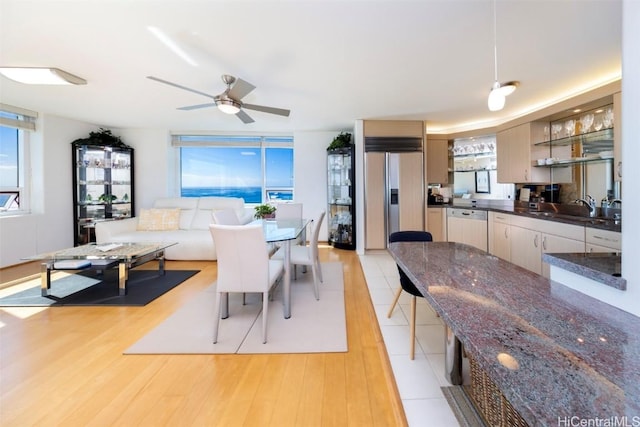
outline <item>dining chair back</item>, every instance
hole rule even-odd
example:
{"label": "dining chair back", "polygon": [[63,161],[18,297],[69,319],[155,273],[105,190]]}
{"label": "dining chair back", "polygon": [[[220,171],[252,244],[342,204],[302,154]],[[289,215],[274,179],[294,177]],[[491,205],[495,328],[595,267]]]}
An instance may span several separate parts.
{"label": "dining chair back", "polygon": [[[314,285],[315,298],[319,300],[319,282],[323,282],[318,248],[319,234],[323,220],[325,216],[326,212],[322,211],[312,223],[311,239],[308,246],[301,246],[295,245],[290,247],[290,262],[294,267],[294,278],[297,278],[296,266],[300,265],[305,266],[310,266],[312,270]],[[280,259],[284,259],[284,248],[280,248],[272,258]]]}
{"label": "dining chair back", "polygon": [[[423,297],[422,294],[399,266],[397,266],[400,279],[400,286],[396,293],[392,304],[386,317],[390,318],[403,290],[411,295],[410,331],[410,359],[413,360],[415,352],[415,337],[416,315],[416,297]],[[401,231],[390,234],[389,239],[389,243],[398,242],[432,242],[432,236],[430,232],[424,231]]]}
{"label": "dining chair back", "polygon": [[241,225],[241,224],[236,213],[233,209],[223,209],[214,211],[212,215],[215,224],[224,225]]}
{"label": "dining chair back", "polygon": [[276,206],[276,219],[302,219],[303,215],[303,203],[278,203]]}
{"label": "dining chair back", "polygon": [[223,298],[228,298],[228,293],[237,293],[258,292],[263,294],[263,305],[262,312],[263,322],[262,329],[263,343],[267,340],[267,325],[269,292],[271,288],[284,273],[284,265],[282,260],[270,259],[265,244],[262,225],[251,225],[241,226],[210,224],[210,231],[218,252],[217,261],[217,281],[214,329],[214,343],[217,343],[218,330]]}

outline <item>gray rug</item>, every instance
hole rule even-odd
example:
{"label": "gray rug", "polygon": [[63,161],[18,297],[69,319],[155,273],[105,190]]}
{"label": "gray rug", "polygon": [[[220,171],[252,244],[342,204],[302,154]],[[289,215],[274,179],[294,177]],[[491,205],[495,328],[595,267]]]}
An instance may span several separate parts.
{"label": "gray rug", "polygon": [[267,332],[267,344],[262,343],[261,294],[247,294],[247,305],[242,305],[241,294],[229,294],[229,317],[220,321],[218,343],[213,345],[213,318],[215,299],[215,283],[190,300],[177,311],[123,353],[128,354],[211,354],[234,353],[296,353],[347,352],[346,322],[344,300],[343,265],[339,262],[322,263],[323,281],[320,285],[320,300],[315,300],[311,270],[304,274],[299,267],[297,280],[291,281],[291,319],[283,319],[282,286],[278,285],[269,304]]}
{"label": "gray rug", "polygon": [[441,389],[461,427],[487,427],[473,405],[468,396],[465,392],[463,386],[449,386],[447,387],[441,387]]}
{"label": "gray rug", "polygon": [[88,270],[72,273],[61,271],[56,271],[52,273],[50,296],[46,297],[41,295],[40,278],[30,280],[26,282],[0,290],[0,307],[38,307],[61,306],[144,306],[175,287],[197,273],[199,270],[168,270],[162,275],[156,270],[130,270],[127,285],[127,295],[119,295],[118,282],[118,269],[110,269],[101,274],[92,270]]}

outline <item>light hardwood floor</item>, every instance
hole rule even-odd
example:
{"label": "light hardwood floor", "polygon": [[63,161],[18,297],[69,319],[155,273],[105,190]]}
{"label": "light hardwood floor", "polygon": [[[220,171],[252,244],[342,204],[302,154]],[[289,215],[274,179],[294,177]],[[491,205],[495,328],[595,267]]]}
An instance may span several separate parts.
{"label": "light hardwood floor", "polygon": [[[349,351],[345,353],[252,355],[122,355],[123,351],[176,310],[187,300],[216,279],[216,262],[167,262],[167,269],[201,269],[200,273],[144,307],[75,307],[0,309],[0,425],[5,426],[365,426],[407,426],[406,420],[360,264],[355,252],[321,248],[321,261],[343,261]],[[1,282],[39,270],[36,265],[0,271]]]}

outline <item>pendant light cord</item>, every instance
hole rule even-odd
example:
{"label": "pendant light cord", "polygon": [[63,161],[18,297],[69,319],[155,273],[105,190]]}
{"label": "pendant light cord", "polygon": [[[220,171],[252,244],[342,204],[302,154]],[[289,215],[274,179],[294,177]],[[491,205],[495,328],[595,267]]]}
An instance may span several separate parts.
{"label": "pendant light cord", "polygon": [[496,0],[493,0],[493,10],[494,38],[494,74],[495,80],[497,83],[498,79],[497,64],[498,64],[497,59],[497,19],[496,4]]}

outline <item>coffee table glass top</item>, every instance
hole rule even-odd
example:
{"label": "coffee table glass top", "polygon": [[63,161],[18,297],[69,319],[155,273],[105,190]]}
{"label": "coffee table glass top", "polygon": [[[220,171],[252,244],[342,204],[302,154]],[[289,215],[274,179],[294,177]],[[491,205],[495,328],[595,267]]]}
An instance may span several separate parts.
{"label": "coffee table glass top", "polygon": [[99,244],[89,244],[61,250],[44,253],[24,258],[26,260],[44,260],[48,261],[65,260],[98,260],[102,259],[121,260],[133,260],[162,250],[177,244],[177,242],[153,242],[131,243],[119,243]]}

